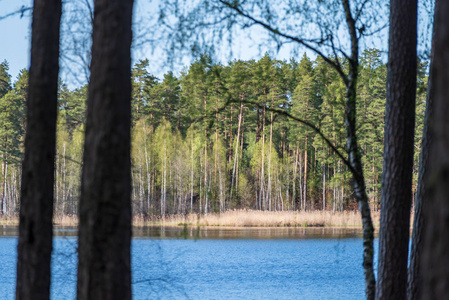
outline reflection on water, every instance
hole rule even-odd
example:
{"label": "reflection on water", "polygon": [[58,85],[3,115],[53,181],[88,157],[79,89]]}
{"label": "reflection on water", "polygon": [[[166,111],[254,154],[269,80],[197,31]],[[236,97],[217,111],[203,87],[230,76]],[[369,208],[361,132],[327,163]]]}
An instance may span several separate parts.
{"label": "reflection on water", "polygon": [[358,238],[362,236],[362,231],[358,228],[329,228],[323,227],[319,228],[307,227],[285,227],[281,228],[277,227],[255,228],[239,227],[235,228],[213,227],[139,227],[133,229],[133,236],[138,237],[168,238],[203,239],[298,239],[321,238]]}
{"label": "reflection on water", "polygon": [[[327,228],[226,228],[140,227],[133,230],[135,237],[132,242],[132,278],[133,300],[154,299],[320,299],[364,299],[364,284],[362,264],[362,242],[360,229]],[[76,298],[77,251],[77,228],[56,228],[53,246],[51,300],[68,300]],[[0,299],[14,299],[17,238],[17,227],[0,226],[0,290]],[[377,254],[377,240],[374,247]]]}
{"label": "reflection on water", "polygon": [[[133,236],[137,238],[144,238],[171,239],[175,238],[190,239],[298,239],[355,238],[363,237],[361,228],[314,227],[237,227],[233,228],[227,227],[184,227],[180,226],[176,227],[150,226],[144,227],[133,227]],[[77,236],[77,227],[54,226],[54,236]],[[0,226],[0,236],[18,236],[18,226],[5,226]]]}
{"label": "reflection on water", "polygon": [[3,236],[7,237],[10,236],[17,236],[18,234],[18,227],[16,226],[4,225],[0,225],[0,237]]}
{"label": "reflection on water", "polygon": [[[77,236],[78,232],[77,227],[53,226],[53,231],[55,236],[62,236],[60,237],[66,236],[70,237]],[[0,225],[0,237],[17,237],[18,235],[18,226],[4,225]]]}

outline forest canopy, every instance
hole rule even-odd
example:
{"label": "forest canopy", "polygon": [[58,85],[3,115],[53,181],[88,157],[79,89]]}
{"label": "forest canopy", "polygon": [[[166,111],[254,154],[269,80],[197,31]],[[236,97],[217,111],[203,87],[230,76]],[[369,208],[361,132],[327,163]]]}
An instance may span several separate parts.
{"label": "forest canopy", "polygon": [[[258,60],[232,60],[225,65],[213,62],[209,56],[202,55],[190,65],[186,66],[178,77],[171,71],[158,78],[149,72],[149,60],[141,60],[134,64],[132,71],[132,187],[133,213],[137,215],[152,215],[195,212],[222,212],[229,209],[242,208],[266,210],[305,210],[326,209],[336,211],[357,208],[351,185],[351,176],[347,167],[315,131],[279,112],[285,112],[315,125],[343,154],[345,141],[344,112],[345,86],[336,72],[318,56],[314,61],[304,54],[300,60],[280,61],[266,54]],[[378,49],[367,49],[361,54],[357,107],[357,129],[369,199],[372,208],[379,208],[382,167],[384,116],[386,85],[386,66]],[[80,194],[80,180],[87,92],[87,85],[71,90],[60,80],[58,96],[58,116],[55,197],[55,214],[77,214],[78,201]],[[19,205],[20,166],[23,150],[25,104],[28,71],[23,70],[13,84],[8,71],[8,64],[5,60],[1,65],[0,126],[2,172],[1,177],[2,213],[9,215],[17,214]],[[418,63],[415,149],[419,150],[424,116],[427,81],[427,63]],[[415,150],[414,185],[416,189],[419,152]]]}

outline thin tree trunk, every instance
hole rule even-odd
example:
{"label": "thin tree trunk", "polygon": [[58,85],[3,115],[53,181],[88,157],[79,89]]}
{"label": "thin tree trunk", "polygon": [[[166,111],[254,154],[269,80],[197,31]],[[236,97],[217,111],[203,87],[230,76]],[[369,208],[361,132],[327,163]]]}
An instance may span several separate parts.
{"label": "thin tree trunk", "polygon": [[325,169],[325,165],[323,165],[323,198],[322,202],[323,206],[323,211],[325,211],[326,207],[326,182]]}
{"label": "thin tree trunk", "polygon": [[[234,184],[234,183],[236,180],[235,175],[236,177],[236,168],[238,157],[238,153],[240,137],[240,132],[242,117],[243,104],[241,101],[240,106],[238,122],[238,129],[237,136],[236,140],[235,145],[234,159],[232,176],[231,183],[231,190],[230,194],[232,198],[232,191]],[[236,186],[236,192],[238,191],[237,187],[237,183]]]}
{"label": "thin tree trunk", "polygon": [[220,213],[222,213],[225,211],[224,194],[223,181],[221,168],[221,164],[219,164],[218,167],[219,177],[220,195]]}
{"label": "thin tree trunk", "polygon": [[265,134],[263,134],[262,137],[262,148],[261,163],[260,182],[260,197],[262,200],[263,206],[263,210],[266,210],[267,208],[265,194],[264,188],[265,184],[265,180],[264,175],[265,177],[264,170],[264,158],[265,152],[264,154],[265,142]]}
{"label": "thin tree trunk", "polygon": [[[207,140],[208,135],[207,126],[205,129],[205,135],[204,158],[204,188],[205,200],[204,213],[207,214],[208,212],[208,194],[207,173],[207,156],[208,138]],[[206,119],[207,115],[207,96],[205,92],[204,99],[204,116]],[[232,122],[232,106],[231,108],[231,124]],[[231,138],[232,140],[232,135]]]}
{"label": "thin tree trunk", "polygon": [[[289,194],[290,184],[290,173],[288,169],[287,168],[286,177],[286,198],[285,202],[287,207],[286,206],[286,210],[290,210]],[[282,155],[285,157],[286,157],[286,155]]]}
{"label": "thin tree trunk", "polygon": [[57,211],[58,207],[58,203],[60,203],[59,191],[60,187],[59,189],[60,174],[59,176],[60,168],[60,159],[57,157],[59,156],[58,149],[56,149],[55,163],[55,167],[54,192],[54,199],[55,203],[54,206],[55,206],[54,210]]}
{"label": "thin tree trunk", "polygon": [[272,146],[272,139],[273,119],[273,112],[271,112],[270,127],[270,137],[269,148],[268,167],[268,188],[269,208],[270,212],[272,210],[271,205],[272,207],[272,191],[271,172],[271,166]]}
{"label": "thin tree trunk", "polygon": [[2,172],[2,178],[1,176],[2,181],[0,183],[0,187],[2,190],[0,197],[1,196],[0,216],[4,214],[5,200],[5,196],[6,178],[6,157],[5,153],[3,153]]}
{"label": "thin tree trunk", "polygon": [[151,176],[149,165],[149,161],[147,151],[147,145],[145,142],[145,156],[146,170],[147,188],[147,208],[145,212],[145,213],[149,213],[150,209],[150,200],[151,190],[151,186],[150,182]]}
{"label": "thin tree trunk", "polygon": [[242,119],[241,123],[242,123],[241,135],[240,140],[241,140],[240,145],[240,151],[239,158],[237,162],[236,177],[236,188],[238,192],[239,183],[240,165],[239,165],[243,158],[243,149],[244,137],[245,127],[243,126],[244,124],[244,116],[242,111]]}
{"label": "thin tree trunk", "polygon": [[199,181],[200,186],[199,189],[199,195],[198,208],[198,212],[200,215],[202,211],[202,207],[201,203],[203,194],[202,193],[203,189],[202,184],[203,181],[201,176],[202,176],[203,167],[203,163],[202,156],[203,154],[201,150],[200,152],[200,164]]}
{"label": "thin tree trunk", "polygon": [[260,134],[260,109],[258,106],[256,109],[257,113],[256,122],[256,144],[260,139],[261,135]]}
{"label": "thin tree trunk", "polygon": [[164,153],[163,180],[162,190],[161,201],[161,216],[163,217],[166,213],[166,204],[167,182],[166,178],[167,172],[167,147],[165,143],[164,144]]}
{"label": "thin tree trunk", "polygon": [[298,161],[298,151],[299,153],[298,145],[295,151],[294,149],[294,157],[293,176],[293,184],[292,189],[293,187],[292,196],[292,210],[296,210],[296,180]]}
{"label": "thin tree trunk", "polygon": [[190,193],[190,213],[194,212],[193,211],[193,194],[194,176],[194,162],[193,158],[194,150],[193,140],[193,136],[192,134],[191,143],[191,176]]}
{"label": "thin tree trunk", "polygon": [[358,145],[356,131],[356,110],[357,88],[358,70],[359,66],[358,57],[358,40],[356,22],[352,15],[350,5],[348,0],[341,0],[345,14],[347,27],[351,42],[350,53],[348,60],[348,75],[344,78],[346,87],[345,119],[346,135],[346,146],[348,154],[348,162],[353,178],[352,183],[356,199],[362,216],[363,236],[363,264],[365,279],[365,288],[367,300],[371,300],[375,298],[375,279],[373,265],[373,258],[374,252],[373,248],[374,230],[368,200],[361,159],[360,151]]}
{"label": "thin tree trunk", "polygon": [[31,60],[29,76],[29,87],[27,103],[27,126],[25,140],[25,154],[23,162],[22,175],[18,251],[16,293],[16,299],[50,299],[50,268],[52,245],[52,228],[54,189],[57,107],[59,43],[61,0],[35,0],[33,8],[32,38],[31,47]]}
{"label": "thin tree trunk", "polygon": [[[140,203],[139,215],[142,215],[144,210],[144,185],[142,173],[143,171],[141,160],[140,162],[139,167],[139,205]],[[141,157],[140,154],[139,156]]]}
{"label": "thin tree trunk", "polygon": [[134,202],[136,198],[136,188],[134,182],[135,184],[135,181],[134,174],[131,174],[131,191],[132,189],[131,196],[131,202]]}
{"label": "thin tree trunk", "polygon": [[16,204],[18,200],[17,193],[17,166],[13,169],[12,176],[12,182],[13,184],[12,189],[14,192],[12,200],[12,212],[15,213],[16,209]]}
{"label": "thin tree trunk", "polygon": [[2,214],[7,215],[8,209],[8,195],[7,197],[8,192],[7,185],[8,167],[8,163],[6,161],[4,176],[3,196],[2,199],[3,199]]}
{"label": "thin tree trunk", "polygon": [[131,55],[130,50],[132,38],[132,20],[133,0],[94,0],[94,14],[91,73],[88,97],[80,205],[79,234],[79,254],[77,296],[78,300],[97,299],[131,299],[131,268],[130,257],[131,235],[131,160],[130,156],[131,134]]}
{"label": "thin tree trunk", "polygon": [[[205,196],[204,213],[207,214],[208,214],[208,190],[207,171],[207,140],[206,143],[204,150],[205,148],[204,153],[205,151],[204,158],[204,190]],[[206,132],[206,136],[207,138],[207,134]]]}
{"label": "thin tree trunk", "polygon": [[308,170],[308,149],[307,151],[308,146],[307,145],[308,141],[308,137],[306,136],[305,144],[304,159],[304,166],[303,170],[304,174],[303,187],[303,200],[304,202],[303,207],[305,211],[307,208],[307,188]]}
{"label": "thin tree trunk", "polygon": [[63,146],[63,159],[62,182],[62,190],[61,209],[61,214],[63,217],[64,213],[64,205],[66,197],[66,183],[65,185],[66,179],[66,144],[64,141]]}
{"label": "thin tree trunk", "polygon": [[305,208],[303,204],[303,186],[302,181],[303,175],[302,156],[302,154],[300,150],[298,154],[299,160],[298,166],[299,168],[298,184],[299,190],[299,196],[300,210],[304,212]]}

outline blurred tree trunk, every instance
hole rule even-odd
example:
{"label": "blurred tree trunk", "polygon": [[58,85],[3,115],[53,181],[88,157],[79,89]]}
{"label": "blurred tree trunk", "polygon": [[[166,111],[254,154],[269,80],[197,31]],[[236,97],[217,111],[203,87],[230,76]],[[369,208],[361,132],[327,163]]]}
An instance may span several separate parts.
{"label": "blurred tree trunk", "polygon": [[385,126],[383,174],[382,183],[381,214],[379,240],[379,256],[378,279],[376,289],[376,299],[406,299],[408,253],[410,220],[410,212],[412,197],[412,180],[416,87],[417,59],[416,51],[417,41],[417,1],[399,0],[390,0],[390,11],[389,56],[387,79],[387,96]]}
{"label": "blurred tree trunk", "polygon": [[82,179],[80,204],[79,243],[79,257],[77,295],[77,299],[131,299],[131,277],[130,254],[131,230],[131,171],[130,148],[131,104],[131,62],[130,49],[132,38],[131,24],[132,18],[133,0],[94,0],[94,16],[91,73],[89,88]]}
{"label": "blurred tree trunk", "polygon": [[[430,121],[433,117],[433,108],[434,88],[432,83],[433,79],[432,77],[434,62],[434,44],[433,46],[434,36],[432,43],[431,57],[428,82],[424,126],[422,134],[420,161],[418,175],[418,184],[415,198],[414,217],[412,239],[409,268],[408,273],[407,298],[410,299],[418,299],[422,289],[423,280],[421,268],[421,261],[424,238],[424,228],[425,220],[423,216],[423,208],[426,204],[425,200],[425,181],[424,181],[428,171],[429,151],[433,139],[430,129],[429,131]],[[440,0],[435,0],[435,13],[438,9]],[[434,24],[433,31],[433,37],[435,34],[436,28]]]}
{"label": "blurred tree trunk", "polygon": [[31,56],[31,62],[29,76],[29,83],[27,125],[25,140],[25,153],[22,174],[17,272],[16,293],[16,299],[49,299],[50,291],[52,236],[54,165],[56,134],[57,100],[59,64],[59,39],[61,12],[61,0],[35,0],[33,12]]}
{"label": "blurred tree trunk", "polygon": [[447,267],[449,263],[449,240],[447,236],[449,229],[449,125],[448,113],[449,109],[449,20],[448,16],[449,6],[449,1],[440,1],[435,10],[433,52],[434,61],[431,74],[433,93],[433,106],[431,119],[428,125],[432,141],[429,148],[428,168],[424,180],[425,187],[426,204],[423,208],[425,222],[424,226],[424,242],[421,263],[423,283],[422,291],[420,295],[420,299],[445,299],[449,293],[449,271]]}

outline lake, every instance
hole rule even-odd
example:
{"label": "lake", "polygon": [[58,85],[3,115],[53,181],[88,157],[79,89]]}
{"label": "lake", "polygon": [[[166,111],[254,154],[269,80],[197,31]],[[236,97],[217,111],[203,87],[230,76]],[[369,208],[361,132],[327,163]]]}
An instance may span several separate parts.
{"label": "lake", "polygon": [[[364,283],[362,265],[362,245],[360,229],[307,228],[230,228],[226,229],[208,228],[196,229],[148,227],[134,229],[132,245],[133,299],[364,299]],[[76,230],[72,228],[60,228],[55,231],[54,248],[52,268],[52,299],[75,299],[76,283]],[[14,299],[17,237],[17,228],[9,227],[0,227],[0,283],[1,299]]]}

